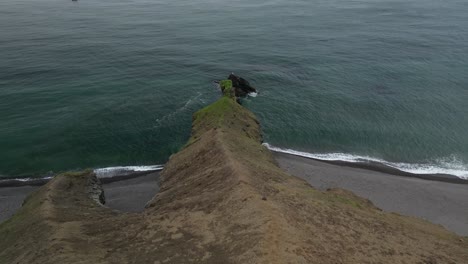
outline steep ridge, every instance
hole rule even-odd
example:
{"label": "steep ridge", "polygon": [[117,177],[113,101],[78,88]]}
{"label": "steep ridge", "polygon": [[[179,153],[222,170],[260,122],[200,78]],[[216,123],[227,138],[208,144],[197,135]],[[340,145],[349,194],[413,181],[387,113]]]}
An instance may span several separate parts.
{"label": "steep ridge", "polygon": [[271,154],[261,143],[260,126],[254,115],[237,103],[228,82],[223,82],[224,97],[194,114],[191,138],[183,150],[172,156],[162,172],[160,191],[147,205],[146,211],[139,214],[115,212],[98,204],[99,194],[92,172],[59,176],[28,198],[23,207],[13,218],[0,226],[0,263],[468,263],[468,245],[467,240],[423,220],[383,212],[367,201],[343,190],[318,191],[304,181],[287,174],[279,168]]}

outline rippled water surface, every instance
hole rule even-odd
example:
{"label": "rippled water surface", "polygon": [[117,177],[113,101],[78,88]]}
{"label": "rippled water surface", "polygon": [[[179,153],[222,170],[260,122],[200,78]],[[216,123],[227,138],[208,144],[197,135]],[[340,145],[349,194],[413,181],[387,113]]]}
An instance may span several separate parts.
{"label": "rippled water surface", "polygon": [[105,1],[85,0],[0,0],[0,174],[7,176],[28,176],[91,167],[162,164],[186,142],[190,132],[191,113],[217,99],[219,93],[210,82],[234,72],[250,80],[260,91],[259,97],[244,99],[244,105],[254,111],[262,122],[266,142],[274,146],[323,155],[363,156],[407,166],[428,166],[468,173],[468,2],[456,0],[356,0],[261,0],[163,0]]}

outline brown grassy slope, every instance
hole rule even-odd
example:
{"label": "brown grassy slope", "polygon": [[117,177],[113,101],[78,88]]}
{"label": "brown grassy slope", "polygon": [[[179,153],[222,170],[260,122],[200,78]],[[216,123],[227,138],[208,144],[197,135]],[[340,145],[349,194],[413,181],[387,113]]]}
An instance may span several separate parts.
{"label": "brown grassy slope", "polygon": [[111,217],[115,215],[112,211],[103,207],[91,198],[91,194],[95,192],[100,193],[99,189],[94,190],[97,180],[90,170],[80,173],[68,173],[58,176],[48,184],[42,187],[26,199],[21,209],[10,219],[0,225],[0,263],[89,263],[89,254],[97,264],[99,259],[103,260],[105,251],[93,244],[94,234],[86,234],[87,225],[101,220],[105,217]]}
{"label": "brown grassy slope", "polygon": [[468,242],[440,227],[421,220],[382,212],[367,201],[343,190],[321,192],[314,189],[305,182],[285,173],[277,167],[269,151],[260,144],[261,139],[259,126],[253,114],[227,96],[194,114],[192,137],[185,148],[170,159],[162,173],[161,189],[142,214],[119,214],[96,204],[88,197],[89,175],[69,175],[56,178],[37,193],[31,196],[23,209],[10,221],[0,226],[0,263],[264,263],[468,263]]}

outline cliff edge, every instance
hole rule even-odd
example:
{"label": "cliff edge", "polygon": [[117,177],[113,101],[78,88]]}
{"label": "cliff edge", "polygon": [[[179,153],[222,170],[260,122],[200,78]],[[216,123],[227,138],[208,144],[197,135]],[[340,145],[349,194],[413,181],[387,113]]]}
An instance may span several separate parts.
{"label": "cliff edge", "polygon": [[343,190],[318,191],[302,180],[287,174],[278,167],[270,152],[262,146],[259,123],[252,113],[237,103],[230,81],[221,82],[223,94],[221,99],[194,114],[191,138],[180,152],[172,156],[162,172],[160,192],[149,202],[143,213],[125,213],[114,211],[100,204],[104,202],[98,182],[91,171],[58,176],[27,199],[22,208],[13,218],[0,225],[0,263],[468,263],[468,244],[466,240],[440,227],[419,219],[383,212],[367,201]]}

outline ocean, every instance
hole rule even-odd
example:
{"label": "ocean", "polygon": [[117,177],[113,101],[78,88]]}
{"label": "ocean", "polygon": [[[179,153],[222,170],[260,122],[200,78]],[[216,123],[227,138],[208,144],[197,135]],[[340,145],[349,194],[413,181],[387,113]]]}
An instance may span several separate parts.
{"label": "ocean", "polygon": [[148,166],[163,164],[184,145],[190,134],[192,113],[218,99],[221,93],[212,85],[213,80],[223,79],[233,72],[249,80],[259,91],[258,96],[245,98],[242,103],[256,114],[261,123],[265,142],[273,149],[326,160],[376,161],[414,173],[446,173],[468,179],[468,2],[464,0],[214,0],[116,0],[112,1],[78,0],[0,0],[0,177],[40,177],[69,170],[130,166],[143,170]]}

